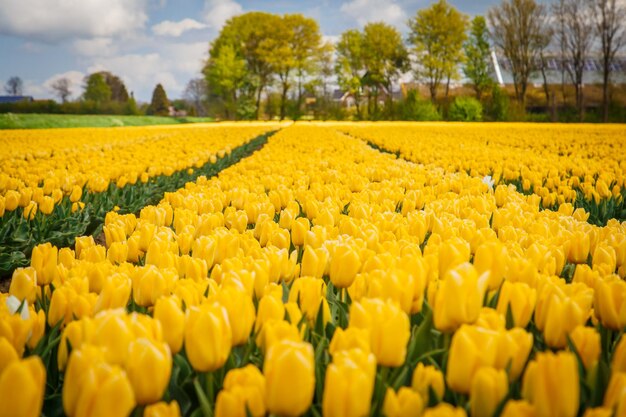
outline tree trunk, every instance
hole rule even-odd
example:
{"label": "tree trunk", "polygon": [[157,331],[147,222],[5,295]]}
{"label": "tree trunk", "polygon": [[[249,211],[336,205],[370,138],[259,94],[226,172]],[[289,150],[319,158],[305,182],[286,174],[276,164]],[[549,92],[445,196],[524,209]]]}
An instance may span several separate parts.
{"label": "tree trunk", "polygon": [[434,104],[436,100],[436,87],[437,87],[435,82],[430,82],[429,87],[431,99],[432,103]]}
{"label": "tree trunk", "polygon": [[608,122],[609,118],[609,98],[608,94],[609,84],[609,72],[610,68],[607,62],[604,62],[603,75],[603,93],[602,102],[603,118],[603,122]]}
{"label": "tree trunk", "polygon": [[286,113],[286,101],[288,89],[288,85],[285,81],[282,86],[281,100],[280,111],[280,119],[281,121],[285,119]]}
{"label": "tree trunk", "polygon": [[260,120],[260,105],[263,88],[263,86],[259,86],[257,94],[256,103],[256,119],[259,120]]}
{"label": "tree trunk", "polygon": [[447,76],[445,92],[445,100],[447,103],[449,93],[450,77],[451,76]]}

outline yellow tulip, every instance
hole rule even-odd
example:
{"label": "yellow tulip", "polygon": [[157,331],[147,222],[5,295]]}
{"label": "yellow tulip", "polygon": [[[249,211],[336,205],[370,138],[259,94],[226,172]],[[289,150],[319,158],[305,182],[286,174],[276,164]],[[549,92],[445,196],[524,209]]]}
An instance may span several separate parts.
{"label": "yellow tulip", "polygon": [[305,246],[302,259],[300,275],[303,276],[309,276],[317,278],[322,278],[325,272],[328,260],[328,253],[325,248],[314,248],[310,246]]}
{"label": "yellow tulip", "polygon": [[593,270],[597,270],[605,274],[610,274],[614,273],[616,269],[617,264],[616,253],[614,248],[606,244],[600,244],[595,247],[592,258],[592,266]]}
{"label": "yellow tulip", "polygon": [[498,347],[496,355],[495,366],[498,369],[507,369],[509,366],[509,375],[510,381],[516,380],[521,374],[525,366],[533,346],[533,337],[531,333],[519,328],[515,328],[508,331],[499,332],[497,336],[497,345]]}
{"label": "yellow tulip", "polygon": [[498,346],[498,332],[467,325],[463,325],[453,334],[449,354],[446,373],[446,378],[448,386],[454,391],[462,393],[469,393],[473,379],[477,371],[482,367],[495,365]]}
{"label": "yellow tulip", "polygon": [[324,416],[355,417],[369,415],[376,370],[376,360],[374,355],[357,348],[337,352],[333,357],[333,362],[328,367],[326,371],[322,408]]}
{"label": "yellow tulip", "polygon": [[291,236],[292,242],[294,246],[303,246],[306,234],[310,229],[310,224],[309,220],[305,217],[297,217],[293,222],[291,226]]}
{"label": "yellow tulip", "polygon": [[8,190],[5,194],[5,209],[10,212],[15,210],[19,205],[20,193],[14,190]]}
{"label": "yellow tulip", "polygon": [[28,220],[33,220],[35,217],[37,213],[38,209],[38,205],[35,201],[31,201],[24,207],[23,212],[23,217]]}
{"label": "yellow tulip", "polygon": [[197,371],[203,372],[214,371],[222,367],[229,356],[232,344],[232,332],[227,313],[224,307],[216,303],[210,303],[198,307],[193,306],[188,309],[185,325],[184,343],[187,356],[193,368]]}
{"label": "yellow tulip", "polygon": [[482,244],[477,248],[474,257],[473,264],[480,276],[485,272],[489,272],[488,282],[487,286],[489,290],[494,290],[499,287],[506,273],[508,262],[508,255],[506,247],[498,241],[490,241]]}
{"label": "yellow tulip", "polygon": [[260,417],[266,415],[266,408],[265,399],[266,387],[264,375],[253,365],[248,364],[245,367],[231,370],[226,375],[223,386],[223,390],[219,392],[216,400],[215,411],[216,417],[224,417],[228,416],[239,417],[246,417],[246,408],[253,417]]}
{"label": "yellow tulip", "polygon": [[289,302],[294,302],[298,304],[303,314],[306,315],[310,323],[315,323],[320,309],[322,307],[322,316],[324,324],[330,320],[330,310],[327,301],[325,297],[326,293],[326,285],[323,280],[312,277],[300,277],[294,281],[289,294]]}
{"label": "yellow tulip", "polygon": [[95,323],[90,319],[85,317],[85,319],[74,321],[68,324],[63,330],[57,356],[57,362],[59,370],[65,370],[68,359],[68,344],[71,349],[79,349],[84,343],[92,340],[95,329]]}
{"label": "yellow tulip", "polygon": [[476,321],[479,315],[483,300],[489,274],[485,273],[479,277],[477,272],[473,265],[469,263],[463,263],[452,269],[447,272],[442,283],[436,292],[433,306],[434,320],[435,327],[440,330],[446,332],[452,332],[463,324],[470,324]]}
{"label": "yellow tulip", "polygon": [[131,293],[131,287],[132,283],[130,277],[126,274],[118,273],[114,273],[103,280],[102,286],[94,309],[95,313],[105,310],[121,308],[125,308],[129,301]]}
{"label": "yellow tulip", "polygon": [[256,341],[257,347],[258,345],[265,354],[272,345],[280,341],[284,340],[301,341],[301,334],[296,325],[290,323],[286,321],[273,319],[265,322],[257,336]]}
{"label": "yellow tulip", "polygon": [[359,271],[361,264],[360,258],[358,252],[353,248],[347,245],[336,245],[330,261],[330,279],[335,287],[340,288],[346,288],[350,286]]}
{"label": "yellow tulip", "polygon": [[600,358],[601,350],[600,335],[593,327],[578,326],[571,332],[569,336],[586,369],[590,372]]}
{"label": "yellow tulip", "polygon": [[135,401],[132,387],[125,372],[119,366],[111,366],[105,362],[101,352],[96,347],[86,346],[78,350],[73,350],[69,359],[63,386],[63,407],[67,417],[85,417],[128,416],[135,406]]}
{"label": "yellow tulip", "polygon": [[425,365],[420,362],[417,365],[413,373],[412,380],[412,389],[420,394],[424,400],[425,404],[429,402],[430,390],[434,392],[439,400],[443,399],[445,391],[444,377],[442,371],[431,365]]}
{"label": "yellow tulip", "polygon": [[416,392],[407,387],[401,387],[396,394],[391,388],[387,388],[383,406],[383,414],[387,417],[418,417],[422,415],[422,411],[424,406],[422,397]]}
{"label": "yellow tulip", "polygon": [[594,309],[595,313],[602,325],[613,330],[620,330],[626,327],[626,282],[614,276],[612,276],[607,279],[600,279],[596,281],[596,286],[594,294]]}
{"label": "yellow tulip", "polygon": [[262,297],[259,303],[257,313],[254,330],[257,334],[268,320],[283,320],[285,313],[285,308],[282,301],[282,297],[278,298],[269,294]]}
{"label": "yellow tulip", "polygon": [[153,314],[154,318],[161,323],[164,339],[167,343],[171,351],[174,355],[180,351],[182,347],[185,327],[185,315],[181,308],[181,302],[179,298],[175,296],[170,296],[158,299],[155,305]]}
{"label": "yellow tulip", "polygon": [[[583,417],[612,417],[613,415],[613,410],[609,408],[601,407],[597,407],[595,408],[588,408],[583,415]],[[617,415],[621,415],[618,410]]]}
{"label": "yellow tulip", "polygon": [[506,316],[508,308],[510,308],[513,320],[513,324],[517,327],[525,328],[528,324],[533,314],[537,298],[537,291],[524,282],[515,282],[505,281],[502,285],[498,297],[497,310],[501,315]]}
{"label": "yellow tulip", "polygon": [[522,396],[534,405],[538,417],[575,417],[579,407],[579,378],[577,361],[573,353],[562,351],[556,354],[549,352],[538,353],[535,359],[528,364],[523,380],[522,391]]}
{"label": "yellow tulip", "polygon": [[11,360],[2,370],[2,365],[0,362],[0,405],[0,417],[36,417],[41,414],[46,384],[46,370],[40,358],[36,356],[33,356],[22,360]]}
{"label": "yellow tulip", "polygon": [[524,400],[509,400],[505,405],[501,414],[501,417],[535,417],[536,415],[535,409],[533,405],[528,402]]}
{"label": "yellow tulip", "polygon": [[255,312],[254,305],[251,298],[242,290],[231,287],[226,288],[222,288],[217,294],[216,300],[226,308],[231,325],[232,333],[232,340],[233,346],[245,344],[248,340],[250,333],[255,322]]}
{"label": "yellow tulip", "polygon": [[443,402],[432,408],[428,408],[424,410],[422,417],[467,417],[467,414],[463,408],[459,407],[455,407],[447,403],[443,403]]}
{"label": "yellow tulip", "polygon": [[296,342],[285,340],[272,345],[265,357],[263,370],[266,381],[266,391],[267,409],[271,413],[283,416],[294,417],[301,415],[311,406],[315,385],[315,372],[313,348],[310,344],[302,342]]}
{"label": "yellow tulip", "polygon": [[493,415],[501,401],[506,397],[508,390],[508,378],[505,370],[498,370],[488,367],[482,367],[475,374],[471,384],[470,397],[471,415],[474,417],[490,417]]}
{"label": "yellow tulip", "polygon": [[9,289],[9,293],[20,300],[27,300],[29,304],[34,304],[37,294],[37,285],[36,270],[30,266],[26,268],[17,268],[13,273]]}
{"label": "yellow tulip", "polygon": [[369,330],[365,329],[361,329],[354,327],[350,327],[345,330],[340,327],[337,327],[330,342],[328,350],[330,355],[334,355],[338,352],[353,349],[359,349],[368,353],[371,351],[370,344],[370,337]]}
{"label": "yellow tulip", "polygon": [[390,301],[364,298],[360,301],[351,304],[349,315],[349,327],[355,327],[361,329],[369,330],[371,350],[376,357],[378,364],[393,367],[401,366],[405,361],[408,343],[410,336],[410,325],[408,317],[397,305]]}
{"label": "yellow tulip", "polygon": [[38,245],[33,248],[31,258],[31,266],[36,270],[37,284],[40,285],[49,285],[58,275],[58,270],[57,266],[58,258],[58,251],[57,247],[48,242],[48,243]]}
{"label": "yellow tulip", "polygon": [[448,271],[453,269],[464,263],[469,261],[470,257],[470,248],[468,243],[464,240],[460,238],[454,238],[442,243],[439,248],[439,277],[444,277]]}
{"label": "yellow tulip", "polygon": [[146,307],[153,306],[157,299],[164,296],[169,295],[168,284],[166,278],[160,269],[159,269],[153,265],[148,265],[144,267],[137,268],[132,278],[133,299],[137,305]]}
{"label": "yellow tulip", "polygon": [[603,402],[603,406],[610,409],[621,408],[620,404],[624,402],[626,391],[626,373],[620,371],[612,370],[611,378],[610,378],[608,386],[606,389],[604,398]]}
{"label": "yellow tulip", "polygon": [[172,357],[168,345],[164,343],[154,342],[145,338],[138,338],[130,344],[126,366],[126,371],[135,395],[135,399],[139,405],[143,405],[157,402],[163,395],[169,383],[172,366]]}
{"label": "yellow tulip", "polygon": [[4,337],[0,337],[0,377],[3,371],[11,362],[18,361],[19,357],[15,349],[11,344],[8,339]]}
{"label": "yellow tulip", "polygon": [[175,400],[169,403],[164,402],[160,402],[147,406],[144,410],[143,417],[181,417],[181,411],[178,404]]}

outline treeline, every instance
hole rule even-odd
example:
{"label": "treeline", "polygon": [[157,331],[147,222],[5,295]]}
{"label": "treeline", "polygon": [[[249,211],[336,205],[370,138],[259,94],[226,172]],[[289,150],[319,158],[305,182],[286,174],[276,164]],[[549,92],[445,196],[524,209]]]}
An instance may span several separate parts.
{"label": "treeline", "polygon": [[[578,120],[585,120],[583,72],[587,58],[598,56],[601,62],[602,96],[599,117],[609,121],[611,102],[611,78],[617,55],[625,41],[626,8],[618,0],[557,0],[551,5],[530,0],[505,0],[490,9],[486,17],[478,16],[471,20],[444,0],[440,0],[417,13],[408,21],[409,35],[405,40],[396,28],[381,22],[369,23],[361,30],[353,29],[343,32],[335,45],[325,42],[315,20],[298,14],[278,15],[260,12],[250,12],[230,19],[210,46],[209,58],[203,71],[207,89],[206,104],[210,113],[225,119],[286,118],[297,119],[306,116],[318,118],[393,119],[429,119],[478,120],[484,117],[493,120],[519,119],[524,117],[532,77],[541,77],[544,101],[540,106],[548,120],[570,119],[573,111]],[[500,89],[495,82],[491,51],[506,58],[512,79],[512,91]],[[393,91],[401,76],[411,74],[417,85],[425,86],[427,100],[417,91]],[[561,83],[548,83],[548,54],[559,62]],[[463,80],[474,94],[451,97],[451,86]],[[339,87],[341,98],[333,94],[334,85]],[[575,99],[567,97],[573,87]]]}
{"label": "treeline", "polygon": [[[154,89],[151,102],[138,105],[132,93],[128,93],[126,86],[120,77],[107,71],[100,71],[86,76],[82,86],[83,92],[76,100],[72,101],[67,100],[72,94],[73,85],[68,78],[59,78],[50,86],[58,98],[59,102],[52,100],[20,101],[8,103],[0,103],[0,112],[64,114],[108,114],[131,115],[168,115],[170,106],[177,108],[185,108],[188,104],[182,100],[170,102],[162,85],[158,83]],[[5,85],[5,91],[11,96],[21,97],[23,93],[23,83],[19,77],[13,75]]]}

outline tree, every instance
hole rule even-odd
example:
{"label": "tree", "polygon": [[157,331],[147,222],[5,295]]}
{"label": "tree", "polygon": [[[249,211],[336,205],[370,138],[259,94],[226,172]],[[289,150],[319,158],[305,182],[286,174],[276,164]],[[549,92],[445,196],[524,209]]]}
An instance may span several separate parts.
{"label": "tree", "polygon": [[224,105],[225,117],[228,119],[235,118],[238,95],[246,80],[248,74],[245,61],[242,57],[238,56],[233,46],[229,44],[224,44],[214,56],[210,58],[204,70],[207,83],[216,94],[220,96]]}
{"label": "tree", "polygon": [[444,0],[440,0],[427,8],[418,11],[415,17],[409,21],[410,33],[409,40],[414,47],[414,52],[417,58],[416,77],[427,80],[432,101],[435,101],[438,88],[444,79],[446,81],[446,88],[445,95],[447,99],[450,80],[457,76],[457,68],[463,58],[462,51],[463,42],[466,40],[467,17],[459,12]]}
{"label": "tree", "polygon": [[576,104],[581,121],[584,114],[583,91],[583,76],[585,61],[588,56],[590,50],[594,39],[594,23],[592,17],[592,4],[587,0],[563,0],[555,11],[557,15],[557,21],[562,22],[557,33],[558,42],[565,47],[565,57],[568,63],[565,67],[575,90]]}
{"label": "tree", "polygon": [[603,82],[603,120],[608,122],[609,98],[609,87],[611,72],[611,68],[615,61],[615,57],[618,51],[623,47],[626,42],[626,27],[624,23],[626,20],[626,4],[617,0],[594,0],[594,18],[597,32],[600,42],[602,68]]}
{"label": "tree", "polygon": [[103,78],[106,83],[109,87],[111,91],[111,100],[123,103],[127,102],[129,100],[129,96],[125,85],[123,81],[117,76],[107,71],[98,72]]}
{"label": "tree", "polygon": [[70,89],[71,85],[71,81],[67,78],[63,77],[54,81],[51,87],[62,102],[65,103],[68,97],[72,94]]}
{"label": "tree", "polygon": [[550,42],[551,32],[547,24],[548,18],[545,6],[533,0],[503,0],[499,6],[492,7],[488,12],[488,19],[491,29],[491,37],[494,43],[510,62],[515,92],[517,101],[523,106],[525,105],[526,93],[529,79],[532,72],[536,70],[542,52]]}
{"label": "tree", "polygon": [[288,93],[292,86],[293,76],[297,77],[298,83],[298,108],[302,100],[304,75],[312,72],[315,58],[321,45],[321,36],[317,22],[300,14],[288,14],[279,19],[271,35],[262,40],[260,47],[261,54],[270,66],[271,71],[278,79],[281,91],[280,118],[284,119],[286,115],[286,104]]}
{"label": "tree", "polygon": [[185,98],[194,109],[197,116],[205,116],[206,114],[205,104],[207,97],[207,84],[205,79],[201,78],[197,78],[189,81],[184,91],[183,95]]}
{"label": "tree", "polygon": [[367,74],[363,81],[368,88],[368,102],[373,104],[373,114],[377,116],[378,110],[378,98],[381,85],[387,91],[387,110],[391,112],[392,94],[392,84],[399,77],[400,73],[407,69],[408,53],[402,42],[402,38],[398,30],[391,26],[381,22],[365,24],[363,39],[363,58]]}
{"label": "tree", "polygon": [[[220,50],[228,44],[233,49],[236,57],[245,60],[245,76],[240,88],[242,90],[240,96],[245,96],[245,101],[254,100],[256,118],[260,119],[261,101],[263,93],[271,81],[272,75],[272,69],[265,52],[260,45],[269,37],[275,36],[275,30],[279,25],[280,17],[269,13],[261,12],[250,12],[230,18],[223,27],[218,36],[211,45],[209,53],[210,57],[207,65],[220,54]],[[211,90],[211,81],[207,79]]]}
{"label": "tree", "polygon": [[362,114],[360,105],[362,92],[362,78],[365,72],[364,53],[363,49],[364,37],[362,33],[355,29],[350,29],[342,33],[336,47],[337,53],[337,57],[335,65],[339,87],[343,90],[348,92],[354,99],[358,118],[362,119]]}
{"label": "tree", "polygon": [[488,38],[489,34],[484,16],[476,16],[471,22],[470,36],[464,45],[466,59],[463,71],[466,77],[472,81],[474,90],[476,94],[476,98],[480,100],[484,91],[490,87],[492,83],[489,68],[489,62],[490,54]]}
{"label": "tree", "polygon": [[169,101],[163,87],[159,82],[153,91],[150,107],[149,105],[149,113],[153,115],[166,116],[169,114]]}
{"label": "tree", "polygon": [[86,77],[83,96],[84,100],[88,101],[92,101],[98,103],[106,102],[110,101],[111,97],[111,90],[105,81],[104,77],[99,73],[94,73]]}
{"label": "tree", "polygon": [[7,94],[14,96],[21,96],[23,93],[23,82],[21,78],[17,76],[11,76],[6,83],[4,88]]}

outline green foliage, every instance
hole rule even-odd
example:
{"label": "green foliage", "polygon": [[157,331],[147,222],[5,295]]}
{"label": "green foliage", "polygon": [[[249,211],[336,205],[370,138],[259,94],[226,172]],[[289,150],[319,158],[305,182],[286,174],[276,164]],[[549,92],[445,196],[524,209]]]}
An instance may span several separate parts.
{"label": "green foliage", "polygon": [[509,98],[505,91],[503,91],[497,84],[493,84],[491,92],[491,97],[487,101],[485,108],[485,113],[489,120],[496,121],[509,121]]}
{"label": "green foliage", "polygon": [[466,38],[467,16],[459,12],[444,0],[440,0],[425,9],[419,10],[414,18],[409,21],[410,33],[409,40],[414,47],[414,52],[417,58],[416,78],[425,79],[428,83],[431,96],[431,100],[435,101],[438,88],[443,80],[455,79],[458,75],[457,68],[463,58],[462,47]]}
{"label": "green foliage", "polygon": [[451,121],[476,122],[482,121],[483,108],[481,103],[476,99],[472,97],[456,97],[454,101],[450,107],[448,116]]}
{"label": "green foliage", "polygon": [[117,76],[109,72],[105,71],[98,72],[103,78],[106,83],[109,87],[111,91],[111,95],[110,100],[124,103],[129,100],[129,95],[127,91],[126,87],[123,81]]}
{"label": "green foliage", "polygon": [[166,93],[162,85],[159,82],[153,91],[151,103],[149,108],[148,113],[154,115],[164,116],[168,115],[169,111],[168,112],[169,102]]}
{"label": "green foliage", "polygon": [[85,90],[83,94],[83,99],[87,101],[91,101],[97,103],[107,102],[111,100],[111,89],[105,80],[101,73],[96,73],[89,75],[86,79],[85,86]]}
{"label": "green foliage", "polygon": [[436,121],[442,119],[436,108],[431,101],[420,98],[418,92],[414,90],[409,91],[405,100],[401,103],[399,112],[401,116],[402,120],[417,121]]}
{"label": "green foliage", "polygon": [[210,122],[214,120],[210,118],[195,118],[191,117],[181,118],[150,116],[106,115],[74,115],[52,114],[20,114],[6,113],[0,115],[0,129],[25,129],[91,127],[134,126],[158,125],[184,123],[205,122]]}
{"label": "green foliage", "polygon": [[488,38],[489,34],[484,16],[476,16],[471,22],[470,37],[464,45],[466,60],[463,69],[465,76],[471,80],[478,100],[480,100],[483,92],[492,85],[492,81],[489,70],[489,60],[490,54]]}

